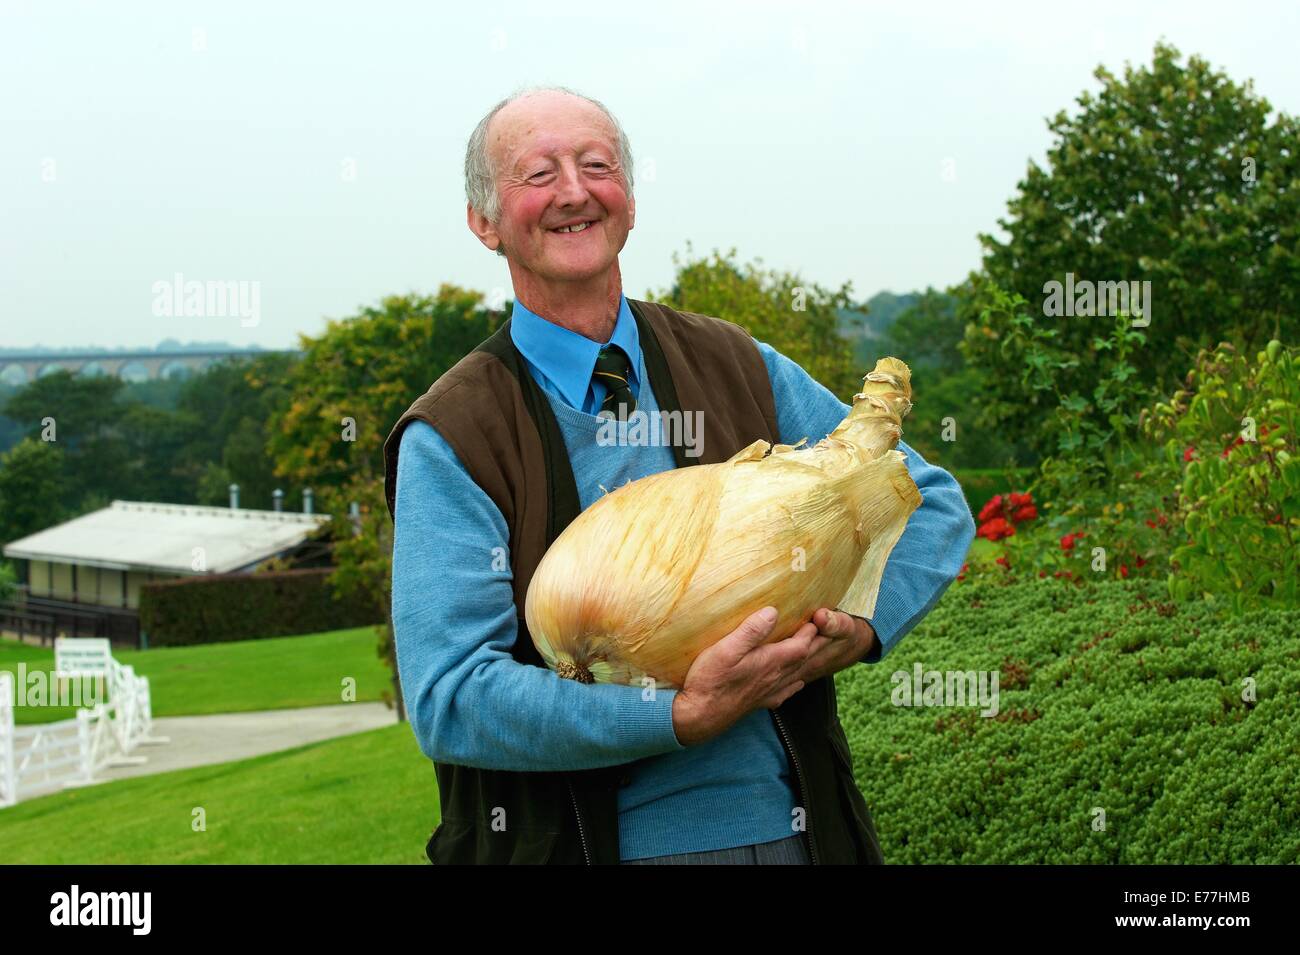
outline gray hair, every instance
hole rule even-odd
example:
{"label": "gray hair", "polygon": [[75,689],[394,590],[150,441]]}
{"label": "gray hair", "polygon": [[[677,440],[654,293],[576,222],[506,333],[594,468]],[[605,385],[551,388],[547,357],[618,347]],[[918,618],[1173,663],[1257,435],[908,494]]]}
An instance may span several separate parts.
{"label": "gray hair", "polygon": [[[539,86],[521,89],[496,104],[480,121],[471,135],[467,146],[464,169],[466,197],[472,208],[493,223],[500,221],[500,201],[496,181],[496,170],[487,146],[487,133],[492,120],[503,108],[516,100],[528,95],[541,92],[558,92],[577,97],[597,107],[606,117],[615,133],[620,167],[627,185],[627,194],[630,199],[633,194],[633,163],[629,141],[621,125],[611,112],[600,102],[566,87],[556,86]],[[497,253],[504,256],[502,249],[498,248]]]}

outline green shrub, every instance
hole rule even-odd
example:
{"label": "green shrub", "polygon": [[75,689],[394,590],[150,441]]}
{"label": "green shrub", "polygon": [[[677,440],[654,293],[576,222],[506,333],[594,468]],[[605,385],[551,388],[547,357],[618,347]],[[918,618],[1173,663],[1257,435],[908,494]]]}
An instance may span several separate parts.
{"label": "green shrub", "polygon": [[1234,610],[1270,603],[1293,606],[1300,602],[1300,449],[1297,445],[1297,415],[1300,410],[1300,349],[1284,347],[1275,339],[1251,361],[1227,343],[1200,353],[1183,389],[1143,421],[1152,437],[1164,440],[1168,465],[1181,470],[1176,496],[1177,518],[1187,538],[1172,554],[1171,592],[1179,597],[1222,595]]}
{"label": "green shrub", "polygon": [[383,622],[385,614],[360,595],[346,600],[336,599],[328,579],[333,569],[324,568],[201,577],[142,585],[140,600],[140,621],[151,647],[225,642],[344,629]]}
{"label": "green shrub", "polygon": [[1021,577],[1046,575],[1162,578],[1175,598],[1221,600],[1234,610],[1267,605],[1296,606],[1300,601],[1300,460],[1296,428],[1300,399],[1300,352],[1274,341],[1251,362],[1227,343],[1199,354],[1182,391],[1137,415],[1114,415],[1115,432],[1104,436],[1063,402],[1056,410],[1063,452],[1044,461],[1031,489],[1041,517],[993,547],[983,542],[971,552],[969,576]]}
{"label": "green shrub", "polygon": [[[975,580],[953,588],[918,628],[880,664],[854,667],[837,675],[841,718],[852,745],[857,780],[872,809],[888,863],[1300,863],[1300,805],[1294,795],[1300,772],[1300,610],[1268,609],[1234,617],[1205,603],[1173,604],[1159,581],[1138,580],[1075,584],[1050,579],[1012,584]],[[895,671],[910,673],[917,662],[926,670],[995,671],[1000,675],[998,716],[981,719],[978,708],[901,707],[891,704]],[[1095,831],[1096,809],[1104,810],[1105,829]],[[1249,680],[1254,682],[1253,700],[1242,700]]]}

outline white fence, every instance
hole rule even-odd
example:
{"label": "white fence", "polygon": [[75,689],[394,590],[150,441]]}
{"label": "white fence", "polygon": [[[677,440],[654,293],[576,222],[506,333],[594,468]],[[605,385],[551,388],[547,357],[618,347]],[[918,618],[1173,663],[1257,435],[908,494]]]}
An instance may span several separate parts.
{"label": "white fence", "polygon": [[75,719],[36,725],[14,726],[14,707],[17,701],[12,673],[0,670],[0,808],[37,793],[94,783],[96,774],[106,767],[144,763],[146,758],[131,754],[139,745],[168,742],[166,738],[151,736],[152,718],[148,678],[137,676],[131,666],[123,666],[111,657],[107,639],[60,639],[55,642],[55,680],[75,679],[104,678],[109,700],[78,710]]}

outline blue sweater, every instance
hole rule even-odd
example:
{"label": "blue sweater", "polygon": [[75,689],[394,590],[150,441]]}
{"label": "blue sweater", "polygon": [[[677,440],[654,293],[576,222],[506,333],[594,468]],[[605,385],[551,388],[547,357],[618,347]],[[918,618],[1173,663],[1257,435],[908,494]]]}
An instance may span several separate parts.
{"label": "blue sweater", "polygon": [[[621,859],[749,845],[790,837],[795,799],[788,762],[768,710],[755,711],[709,742],[684,748],[672,729],[673,690],[660,690],[646,701],[641,687],[578,684],[537,667],[519,664],[510,656],[517,632],[506,521],[486,493],[474,483],[448,443],[428,424],[416,420],[402,434],[397,478],[393,564],[393,618],[399,674],[410,720],[422,752],[436,762],[515,771],[579,770],[637,761],[618,797]],[[597,441],[602,420],[581,409],[599,408],[604,386],[577,387],[569,372],[587,376],[600,345],[585,339],[544,348],[551,330],[582,338],[529,314],[517,302],[511,328],[533,375],[548,396],[566,442],[583,510],[608,489],[675,466],[670,447]],[[956,480],[899,442],[923,499],[887,562],[873,622],[884,658],[932,607],[959,571],[976,527]],[[837,425],[850,410],[792,361],[758,341],[773,386],[781,442],[817,441]],[[653,415],[658,409],[624,299],[613,337],[634,360],[633,388],[639,407]]]}

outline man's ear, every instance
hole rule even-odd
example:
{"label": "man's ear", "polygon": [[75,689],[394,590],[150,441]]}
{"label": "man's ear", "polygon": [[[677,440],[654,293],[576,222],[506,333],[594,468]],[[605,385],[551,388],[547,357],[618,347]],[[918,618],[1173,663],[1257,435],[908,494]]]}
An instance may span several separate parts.
{"label": "man's ear", "polygon": [[500,251],[501,241],[494,224],[479,212],[473,208],[472,204],[467,202],[467,225],[485,247],[491,251]]}
{"label": "man's ear", "polygon": [[628,201],[629,211],[629,230],[634,229],[635,219],[635,197],[630,197]]}

